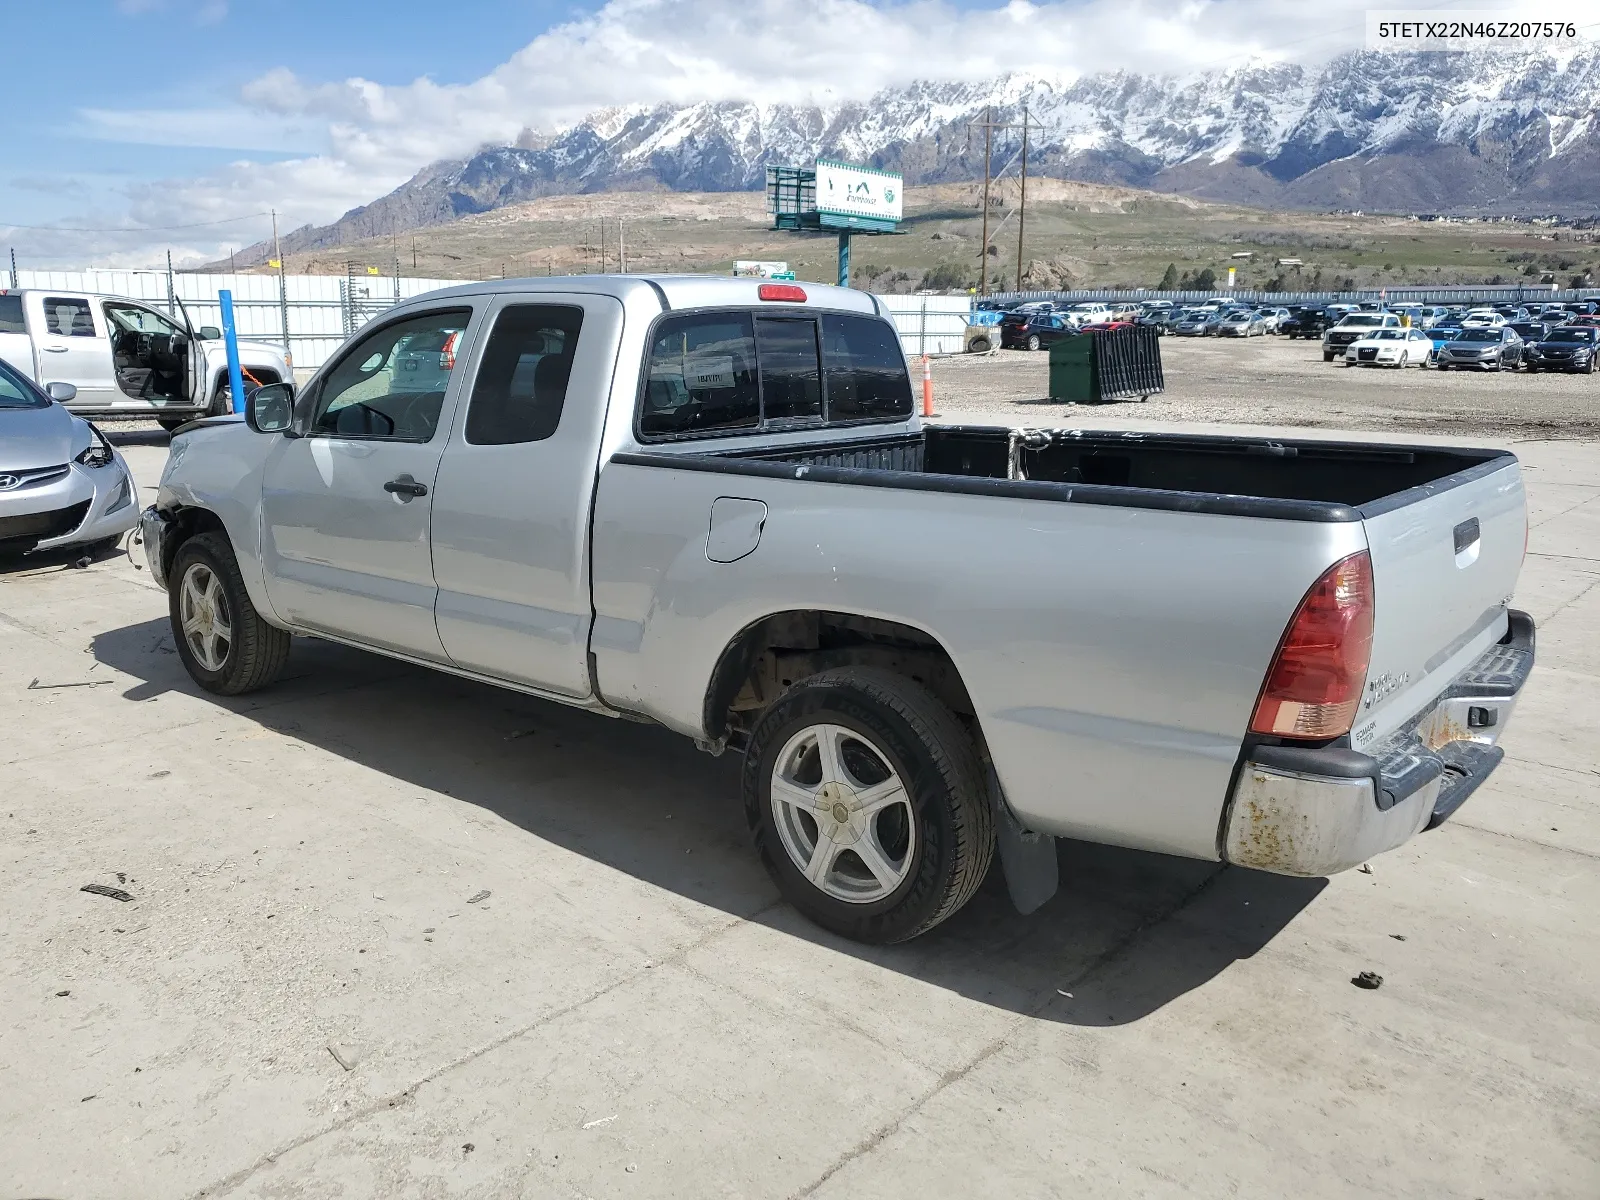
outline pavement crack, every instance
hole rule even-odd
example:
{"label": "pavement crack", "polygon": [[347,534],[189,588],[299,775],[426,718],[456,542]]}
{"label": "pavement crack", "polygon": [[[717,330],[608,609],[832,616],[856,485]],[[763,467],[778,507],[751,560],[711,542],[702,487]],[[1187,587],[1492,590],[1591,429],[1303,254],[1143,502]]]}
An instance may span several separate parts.
{"label": "pavement crack", "polygon": [[675,963],[729,931],[752,922],[785,903],[779,898],[744,916],[736,917],[711,929],[648,966],[642,966],[565,1005],[546,1012],[534,1020],[505,1033],[476,1048],[463,1053],[419,1077],[398,1092],[383,1096],[268,1150],[242,1168],[191,1193],[190,1200],[216,1196],[232,1190],[284,1155],[329,1135],[414,1100],[422,1087],[532,1032],[585,1007],[619,989],[655,973],[662,966]]}
{"label": "pavement crack", "polygon": [[1514,841],[1524,844],[1600,861],[1600,853],[1594,852],[1539,839],[1527,837],[1458,820],[1448,822],[1459,827],[1483,833],[1493,837]]}
{"label": "pavement crack", "polygon": [[[890,1120],[879,1127],[840,1157],[811,1183],[791,1196],[791,1200],[802,1200],[815,1194],[826,1182],[853,1162],[871,1153],[944,1090],[963,1079],[1004,1048],[1014,1034],[1050,1006],[1058,997],[1053,987],[1041,996],[1038,1002],[1015,1016],[1006,1027],[965,1062],[950,1069]],[[1153,913],[1083,966],[1081,970],[1058,987],[1066,991],[1073,991],[1119,958],[1151,930],[1169,920],[1200,897],[1228,869],[1224,864],[1166,907]]]}

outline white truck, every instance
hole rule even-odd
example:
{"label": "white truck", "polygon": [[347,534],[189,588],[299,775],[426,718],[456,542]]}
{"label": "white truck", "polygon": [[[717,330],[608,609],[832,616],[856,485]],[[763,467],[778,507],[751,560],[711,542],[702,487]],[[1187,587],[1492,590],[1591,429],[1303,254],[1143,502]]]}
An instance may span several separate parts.
{"label": "white truck", "polygon": [[[225,349],[220,330],[210,326],[192,328],[186,318],[179,322],[148,303],[134,299],[75,292],[26,289],[0,292],[0,358],[45,387],[53,383],[67,383],[77,392],[64,406],[83,417],[151,417],[170,431],[195,418],[231,412]],[[293,379],[290,363],[283,351],[267,344],[239,341],[239,355],[249,388]]]}

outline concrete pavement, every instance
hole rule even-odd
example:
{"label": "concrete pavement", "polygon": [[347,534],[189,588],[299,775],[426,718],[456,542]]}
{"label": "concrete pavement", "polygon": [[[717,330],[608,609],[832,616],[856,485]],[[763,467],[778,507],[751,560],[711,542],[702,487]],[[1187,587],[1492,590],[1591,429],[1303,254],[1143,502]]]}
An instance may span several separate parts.
{"label": "concrete pavement", "polygon": [[[1600,1193],[1600,736],[1600,446],[1570,442],[1521,444],[1536,526],[1517,601],[1540,622],[1540,663],[1506,739],[1508,762],[1453,821],[1359,873],[1307,882],[1080,844],[1062,845],[1063,892],[1031,918],[1017,917],[994,877],[962,914],[911,946],[869,950],[819,933],[781,903],[746,843],[733,758],[711,759],[665,731],[594,717],[328,644],[298,642],[285,681],[255,696],[220,702],[190,685],[172,648],[162,596],[127,557],[73,571],[64,555],[0,578],[0,1197],[265,1197],[1592,1196]],[[165,450],[156,443],[128,451],[141,482],[153,485]],[[77,890],[91,881],[127,888],[128,904]],[[1362,969],[1385,976],[1375,993],[1350,986]]]}

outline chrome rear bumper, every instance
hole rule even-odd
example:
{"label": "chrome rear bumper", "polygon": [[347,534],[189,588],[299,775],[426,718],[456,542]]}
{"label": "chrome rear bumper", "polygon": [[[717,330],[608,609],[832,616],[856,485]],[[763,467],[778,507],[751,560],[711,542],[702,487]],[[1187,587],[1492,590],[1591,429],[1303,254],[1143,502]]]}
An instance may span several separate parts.
{"label": "chrome rear bumper", "polygon": [[1236,865],[1296,876],[1321,876],[1349,869],[1446,820],[1494,770],[1505,754],[1497,744],[1535,660],[1534,625],[1528,614],[1512,610],[1507,635],[1456,678],[1435,704],[1367,754],[1340,747],[1256,746],[1239,769],[1223,831],[1223,858]]}

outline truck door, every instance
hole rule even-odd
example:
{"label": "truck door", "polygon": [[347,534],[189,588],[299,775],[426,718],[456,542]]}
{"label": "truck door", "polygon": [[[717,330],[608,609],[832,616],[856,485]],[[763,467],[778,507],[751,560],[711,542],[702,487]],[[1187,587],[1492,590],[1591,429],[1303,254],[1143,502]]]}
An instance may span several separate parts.
{"label": "truck door", "polygon": [[28,314],[30,328],[38,354],[36,379],[42,386],[52,382],[66,382],[76,386],[77,396],[66,406],[73,409],[94,410],[111,407],[124,397],[116,385],[110,340],[104,317],[87,298],[29,294],[33,311]]}
{"label": "truck door", "polygon": [[612,374],[622,329],[623,306],[611,297],[543,293],[495,299],[473,357],[470,395],[439,470],[432,519],[433,565],[438,586],[437,627],[445,650],[458,666],[567,696],[585,697],[591,694],[588,651],[591,604],[588,567],[591,505]]}
{"label": "truck door", "polygon": [[447,661],[434,624],[435,587],[429,537],[436,476],[460,390],[457,354],[469,337],[474,309],[469,301],[389,320],[357,337],[308,388],[304,436],[279,439],[263,465],[261,513],[266,590],[276,614],[295,625],[433,661]]}

